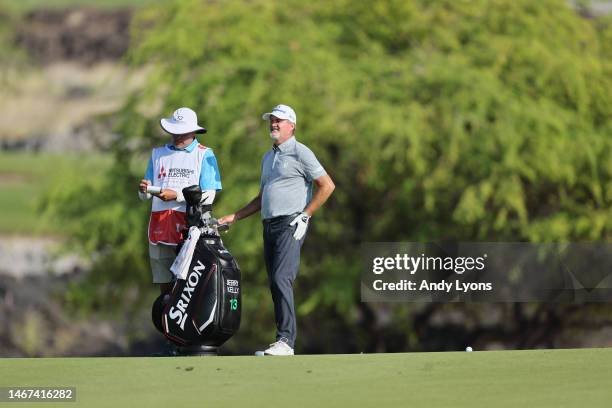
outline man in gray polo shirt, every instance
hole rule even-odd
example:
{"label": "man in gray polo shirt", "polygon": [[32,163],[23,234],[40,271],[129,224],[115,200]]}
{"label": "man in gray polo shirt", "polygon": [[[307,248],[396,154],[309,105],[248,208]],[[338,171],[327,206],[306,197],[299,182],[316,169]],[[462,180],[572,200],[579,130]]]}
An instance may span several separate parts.
{"label": "man in gray polo shirt", "polygon": [[[333,182],[310,149],[297,141],[294,135],[297,121],[296,115],[293,109],[286,105],[277,105],[271,112],[263,114],[262,118],[269,121],[270,136],[274,141],[272,149],[263,156],[260,188],[260,192],[252,201],[235,213],[220,218],[218,222],[230,224],[260,211],[263,221],[264,254],[274,306],[277,330],[276,341],[264,351],[264,355],[293,355],[297,330],[293,294],[293,283],[298,273],[301,247],[304,241],[310,217],[329,198],[335,187]],[[316,193],[312,194],[312,184],[317,186]]]}

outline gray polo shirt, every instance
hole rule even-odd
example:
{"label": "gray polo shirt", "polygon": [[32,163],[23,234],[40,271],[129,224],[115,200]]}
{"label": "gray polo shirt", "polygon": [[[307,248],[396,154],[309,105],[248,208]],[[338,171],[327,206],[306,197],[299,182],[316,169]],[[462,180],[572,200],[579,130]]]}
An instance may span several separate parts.
{"label": "gray polo shirt", "polygon": [[288,215],[303,211],[311,199],[313,180],[327,174],[311,150],[293,137],[278,146],[274,145],[272,149],[263,156],[260,187],[262,195],[261,217],[265,219]]}

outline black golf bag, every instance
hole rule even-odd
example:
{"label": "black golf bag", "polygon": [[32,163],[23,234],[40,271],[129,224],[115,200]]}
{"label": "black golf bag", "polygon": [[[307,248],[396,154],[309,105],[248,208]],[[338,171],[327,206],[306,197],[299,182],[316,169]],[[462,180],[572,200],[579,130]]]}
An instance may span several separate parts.
{"label": "black golf bag", "polygon": [[236,261],[224,246],[218,232],[221,228],[211,216],[211,206],[200,206],[201,192],[199,186],[192,186],[182,190],[187,203],[187,217],[189,226],[197,226],[201,232],[193,253],[186,279],[176,279],[168,301],[160,296],[153,305],[152,315],[155,326],[170,340],[177,345],[185,347],[195,346],[207,348],[214,351],[232,336],[239,328],[241,316],[240,270]]}

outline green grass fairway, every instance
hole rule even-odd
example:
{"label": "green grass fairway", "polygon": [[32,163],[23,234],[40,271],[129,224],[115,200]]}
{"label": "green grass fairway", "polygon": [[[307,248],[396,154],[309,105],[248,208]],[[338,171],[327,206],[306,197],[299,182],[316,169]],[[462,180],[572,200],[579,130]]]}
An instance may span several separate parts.
{"label": "green grass fairway", "polygon": [[[610,370],[612,366],[612,349],[564,350],[380,354],[277,357],[215,357],[0,359],[0,386],[74,386],[77,390],[77,402],[52,405],[72,407],[300,407],[518,407],[609,407],[612,400]],[[24,407],[24,403],[0,403],[2,407]]]}

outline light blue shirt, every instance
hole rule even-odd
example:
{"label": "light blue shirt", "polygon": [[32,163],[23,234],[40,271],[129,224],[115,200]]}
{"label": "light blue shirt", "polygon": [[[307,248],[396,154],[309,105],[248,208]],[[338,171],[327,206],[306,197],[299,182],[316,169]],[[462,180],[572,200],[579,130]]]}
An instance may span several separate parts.
{"label": "light blue shirt", "polygon": [[[222,189],[220,174],[215,156],[211,148],[207,148],[202,160],[199,183],[202,190],[216,190],[218,191]],[[193,139],[195,140],[188,146],[184,148],[178,148],[170,143],[166,145],[169,149],[177,151],[183,150],[190,153],[197,147],[199,143],[197,139]],[[146,170],[144,179],[152,181],[153,179],[153,164],[152,159],[150,159]]]}
{"label": "light blue shirt", "polygon": [[310,201],[312,194],[312,181],[328,173],[321,165],[314,154],[308,147],[292,137],[278,146],[274,145],[272,149],[265,154],[262,161],[262,170],[260,186],[262,195],[261,217],[265,219],[289,215],[303,211]]}

